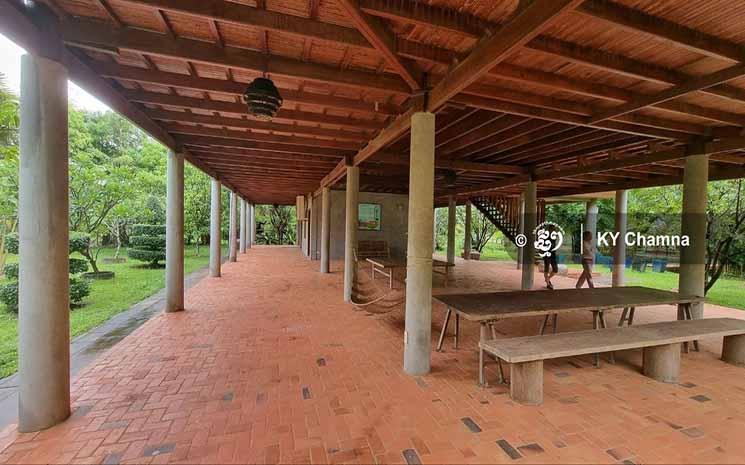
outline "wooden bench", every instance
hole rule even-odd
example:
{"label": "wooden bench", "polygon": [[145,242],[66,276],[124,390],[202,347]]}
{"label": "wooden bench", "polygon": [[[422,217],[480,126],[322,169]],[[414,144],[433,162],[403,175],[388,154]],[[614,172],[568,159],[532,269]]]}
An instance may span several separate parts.
{"label": "wooden bench", "polygon": [[705,337],[724,337],[722,361],[739,365],[745,364],[745,320],[726,318],[707,319],[670,321],[636,326],[572,332],[539,336],[487,340],[479,343],[479,382],[484,385],[484,356],[485,352],[511,364],[510,394],[513,400],[527,405],[540,405],[543,399],[543,361],[557,358],[643,348],[643,374],[659,381],[673,383],[678,382],[680,366],[681,344]]}
{"label": "wooden bench", "polygon": [[371,240],[364,240],[362,241],[358,241],[357,247],[355,249],[355,258],[357,262],[371,258],[390,258],[390,250],[386,241],[378,240],[375,241]]}

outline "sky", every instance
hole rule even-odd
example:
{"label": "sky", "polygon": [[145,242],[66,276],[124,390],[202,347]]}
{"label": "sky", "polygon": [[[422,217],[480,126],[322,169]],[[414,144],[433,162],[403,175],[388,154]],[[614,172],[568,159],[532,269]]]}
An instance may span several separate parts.
{"label": "sky", "polygon": [[[0,35],[0,72],[5,76],[7,84],[14,93],[20,96],[20,58],[25,52],[24,50],[1,34]],[[97,111],[101,112],[110,110],[106,105],[73,83],[68,81],[68,96],[69,100],[75,107],[91,111]]]}

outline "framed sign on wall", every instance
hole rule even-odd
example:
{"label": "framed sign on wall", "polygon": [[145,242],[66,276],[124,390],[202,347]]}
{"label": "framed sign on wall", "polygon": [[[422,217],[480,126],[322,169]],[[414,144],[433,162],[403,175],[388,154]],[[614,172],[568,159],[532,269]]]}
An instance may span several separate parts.
{"label": "framed sign on wall", "polygon": [[360,203],[358,206],[358,230],[375,231],[381,231],[381,213],[382,209],[380,204]]}

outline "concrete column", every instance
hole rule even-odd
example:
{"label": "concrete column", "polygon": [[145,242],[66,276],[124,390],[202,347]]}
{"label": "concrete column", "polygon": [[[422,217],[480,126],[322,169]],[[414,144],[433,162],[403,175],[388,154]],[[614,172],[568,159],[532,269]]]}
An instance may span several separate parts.
{"label": "concrete column", "polygon": [[[520,204],[519,217],[519,234],[524,235],[525,233],[525,198],[524,193],[520,195],[520,199],[519,206]],[[523,257],[520,249],[518,248],[516,255],[516,263],[517,269],[521,269]]]}
{"label": "concrete column", "polygon": [[456,217],[456,198],[452,195],[448,197],[448,223],[447,246],[447,263],[455,263],[455,232],[457,220]]}
{"label": "concrete column", "polygon": [[63,421],[70,415],[69,265],[68,260],[69,227],[68,222],[68,128],[67,71],[61,64],[41,57],[24,54],[21,64],[20,151],[19,188],[19,290],[18,341],[19,363],[19,432],[31,432],[45,429]]}
{"label": "concrete column", "polygon": [[344,300],[348,302],[352,301],[352,292],[356,274],[356,264],[354,258],[354,249],[357,243],[358,215],[359,181],[359,167],[348,166],[346,176],[346,205],[345,214],[346,218],[345,241],[344,293]]}
{"label": "concrete column", "polygon": [[320,271],[323,273],[329,273],[330,269],[330,190],[327,186],[322,189],[321,208],[321,256]]}
{"label": "concrete column", "polygon": [[167,162],[167,182],[166,233],[166,301],[165,312],[171,312],[184,310],[184,158],[183,154],[169,151]]}
{"label": "concrete column", "polygon": [[467,201],[465,208],[465,226],[464,249],[464,258],[469,261],[472,247],[471,241],[472,227],[472,206],[470,201]]}
{"label": "concrete column", "polygon": [[303,243],[302,238],[303,238],[302,229],[302,225],[303,213],[301,207],[301,200],[302,196],[296,196],[296,245],[302,250]]}
{"label": "concrete column", "polygon": [[231,192],[230,194],[229,211],[229,262],[237,262],[237,225],[238,221],[237,212],[237,197],[235,193]]}
{"label": "concrete column", "polygon": [[524,197],[525,201],[523,222],[524,226],[524,233],[527,237],[527,243],[522,249],[522,282],[521,287],[524,291],[532,289],[534,281],[534,260],[535,262],[534,230],[537,225],[537,184],[534,182],[528,182],[525,186]]}
{"label": "concrete column", "polygon": [[247,235],[246,248],[250,250],[255,242],[255,205],[250,203],[247,206]]}
{"label": "concrete column", "polygon": [[[686,158],[683,182],[683,191],[682,220],[681,235],[689,237],[690,246],[681,248],[681,260],[679,276],[679,292],[683,294],[705,296],[706,231],[707,227],[706,211],[707,207],[708,159],[708,155],[697,155]],[[694,304],[690,310],[694,319],[703,318],[703,304]]]}
{"label": "concrete column", "polygon": [[404,347],[404,371],[410,375],[422,375],[430,372],[432,300],[432,284],[433,222],[435,131],[435,115],[427,112],[419,112],[412,115],[411,126],[408,231]]}
{"label": "concrete column", "polygon": [[240,253],[245,254],[247,247],[247,234],[248,230],[247,225],[247,203],[242,197],[239,201],[240,209],[240,238],[239,242],[240,246]]}
{"label": "concrete column", "polygon": [[211,277],[221,277],[221,181],[212,178],[211,189],[211,204],[210,227],[210,255],[209,268]]}
{"label": "concrete column", "polygon": [[597,245],[597,230],[598,208],[598,204],[596,199],[592,199],[586,203],[586,212],[584,226],[584,230],[592,232],[593,243]]}
{"label": "concrete column", "polygon": [[615,202],[615,232],[619,233],[613,252],[612,287],[620,287],[625,285],[625,273],[626,249],[625,236],[627,232],[627,213],[628,191],[624,190],[616,191]]}

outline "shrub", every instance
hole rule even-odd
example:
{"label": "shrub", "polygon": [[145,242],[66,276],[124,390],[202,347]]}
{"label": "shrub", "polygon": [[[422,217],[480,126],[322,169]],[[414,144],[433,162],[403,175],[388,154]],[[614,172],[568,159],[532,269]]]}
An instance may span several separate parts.
{"label": "shrub", "polygon": [[19,275],[19,267],[18,263],[15,263],[11,264],[6,264],[4,267],[4,274],[6,278],[13,280],[17,280]]}
{"label": "shrub", "polygon": [[[69,241],[69,253],[78,252],[83,254],[90,248],[90,235],[78,232],[70,232]],[[17,233],[7,234],[5,239],[6,251],[11,254],[19,254],[19,238]]]}
{"label": "shrub", "polygon": [[19,246],[19,239],[17,233],[8,233],[5,238],[5,243],[6,251],[11,254],[18,254]]}
{"label": "shrub", "polygon": [[90,281],[84,278],[78,277],[70,277],[70,301],[71,305],[80,305],[84,299],[86,297],[91,293]]}
{"label": "shrub", "polygon": [[69,252],[72,253],[77,252],[84,255],[89,251],[91,240],[90,235],[85,233],[77,232],[70,232],[69,239]]}
{"label": "shrub", "polygon": [[154,266],[160,261],[165,260],[165,225],[134,225],[132,228],[132,234],[130,237],[130,243],[131,247],[128,250],[128,255],[133,259],[149,263]]}
{"label": "shrub", "polygon": [[[69,283],[70,283],[69,293],[71,306],[77,306],[91,293],[90,283],[87,279],[76,277],[70,277]],[[5,304],[7,309],[17,314],[18,312],[18,281],[11,281],[0,286],[0,300]]]}
{"label": "shrub", "polygon": [[73,275],[83,273],[88,271],[88,263],[85,259],[69,258],[69,273]]}
{"label": "shrub", "polygon": [[14,280],[4,284],[0,285],[0,299],[6,306],[8,310],[14,313],[18,313],[18,281]]}

